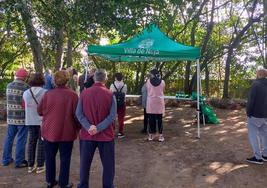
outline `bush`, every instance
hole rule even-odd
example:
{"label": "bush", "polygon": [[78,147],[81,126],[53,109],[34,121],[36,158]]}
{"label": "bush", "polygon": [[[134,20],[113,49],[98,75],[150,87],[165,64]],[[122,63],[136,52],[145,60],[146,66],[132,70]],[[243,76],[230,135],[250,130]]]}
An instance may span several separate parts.
{"label": "bush", "polygon": [[5,95],[6,91],[6,88],[7,84],[11,82],[11,79],[0,79],[0,97]]}

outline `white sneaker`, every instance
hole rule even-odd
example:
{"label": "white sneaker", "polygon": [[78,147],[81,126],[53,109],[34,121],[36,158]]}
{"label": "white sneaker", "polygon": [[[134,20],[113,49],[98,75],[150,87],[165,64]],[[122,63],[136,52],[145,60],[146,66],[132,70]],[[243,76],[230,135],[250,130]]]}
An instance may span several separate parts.
{"label": "white sneaker", "polygon": [[42,167],[37,167],[36,173],[38,174],[44,172],[45,172],[45,166],[40,166]]}
{"label": "white sneaker", "polygon": [[162,134],[160,134],[158,141],[161,142],[163,142],[165,140]]}
{"label": "white sneaker", "polygon": [[28,173],[33,173],[36,169],[36,167],[34,166],[32,167],[28,167]]}
{"label": "white sneaker", "polygon": [[147,141],[148,140],[149,141],[153,141],[153,136],[154,135],[150,134],[149,133]]}
{"label": "white sneaker", "polygon": [[123,133],[118,133],[118,138],[120,139],[125,137],[125,134]]}

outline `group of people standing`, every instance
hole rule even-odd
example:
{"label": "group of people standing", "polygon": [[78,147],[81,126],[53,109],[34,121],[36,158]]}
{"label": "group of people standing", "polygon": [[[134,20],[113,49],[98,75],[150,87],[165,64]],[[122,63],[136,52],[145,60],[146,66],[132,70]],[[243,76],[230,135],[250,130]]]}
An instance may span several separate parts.
{"label": "group of people standing", "polygon": [[[77,188],[88,188],[90,167],[96,148],[98,148],[103,168],[103,187],[108,188],[114,188],[115,164],[114,139],[115,135],[115,120],[117,115],[119,125],[118,138],[124,138],[124,119],[126,112],[125,96],[127,92],[127,86],[123,81],[123,75],[119,73],[114,74],[114,81],[108,89],[105,85],[108,79],[107,72],[103,69],[92,70],[88,75],[88,80],[84,77],[74,78],[70,71],[66,70],[57,71],[53,76],[48,71],[44,75],[40,73],[31,74],[27,83],[28,73],[25,69],[21,68],[16,71],[15,80],[8,84],[6,92],[7,96],[7,121],[8,127],[4,145],[2,165],[7,166],[13,162],[12,149],[14,139],[17,135],[16,153],[15,156],[15,168],[19,168],[28,167],[28,173],[39,173],[46,172],[46,180],[48,188],[58,185],[62,188],[74,187],[69,181],[70,166],[73,144],[79,134],[80,144],[80,182]],[[146,99],[147,101],[144,111],[147,112],[149,119],[149,135],[148,140],[153,140],[156,132],[156,123],[160,134],[159,141],[163,141],[162,128],[162,115],[164,112],[164,103],[163,92],[165,84],[160,78],[158,71],[152,69],[150,76],[145,85],[147,93]],[[70,81],[73,77],[75,82],[82,82],[87,84],[81,89],[80,98],[76,89],[71,88]],[[58,181],[56,177],[56,156],[59,150],[60,166]],[[25,148],[28,135],[28,161],[25,160]]]}
{"label": "group of people standing", "polygon": [[[104,188],[114,188],[115,164],[115,151],[114,147],[115,127],[115,120],[117,115],[119,125],[118,138],[122,138],[125,136],[124,129],[124,120],[126,112],[125,96],[127,92],[127,86],[123,81],[123,75],[119,73],[114,74],[114,81],[108,89],[105,85],[108,79],[107,72],[103,69],[95,69],[90,71],[86,79],[85,74],[78,78],[76,73],[65,70],[57,71],[52,77],[48,71],[44,75],[40,73],[31,74],[27,84],[28,73],[25,69],[21,68],[16,71],[15,78],[12,82],[7,85],[6,93],[7,101],[7,134],[4,143],[2,165],[7,166],[14,162],[16,168],[28,167],[28,173],[39,173],[46,172],[46,176],[47,188],[51,188],[57,185],[62,188],[69,188],[74,186],[69,181],[70,166],[73,144],[79,134],[80,144],[80,182],[77,188],[88,188],[90,168],[96,148],[98,148],[103,168],[103,175],[102,182]],[[248,162],[260,164],[267,160],[267,111],[265,107],[267,104],[267,69],[262,69],[257,71],[257,78],[254,82],[250,91],[247,105],[248,127],[249,140],[255,156],[247,159]],[[162,118],[165,110],[164,99],[164,92],[165,84],[156,68],[149,72],[148,78],[142,89],[142,105],[144,109],[144,126],[143,133],[148,133],[148,141],[156,140],[164,142]],[[58,181],[56,178],[56,157],[58,150],[60,154],[60,166]],[[17,141],[14,161],[12,157],[12,148],[14,140],[17,135]],[[77,88],[73,89],[72,86],[76,83],[83,86],[80,89],[80,98],[77,93]],[[28,135],[28,161],[25,160],[25,148]],[[159,135],[156,134],[158,128]],[[73,82],[69,81],[73,78]]]}

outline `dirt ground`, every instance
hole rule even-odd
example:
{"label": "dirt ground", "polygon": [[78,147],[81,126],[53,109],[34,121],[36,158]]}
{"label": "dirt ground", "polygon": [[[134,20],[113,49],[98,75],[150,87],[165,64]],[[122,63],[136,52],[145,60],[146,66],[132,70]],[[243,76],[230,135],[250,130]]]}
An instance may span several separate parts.
{"label": "dirt ground", "polygon": [[[261,165],[253,165],[245,162],[245,157],[250,157],[252,153],[248,141],[247,135],[245,110],[228,110],[214,109],[221,122],[221,125],[208,125],[201,128],[201,139],[196,139],[195,110],[185,105],[180,107],[167,108],[164,120],[164,132],[166,141],[162,143],[156,142],[149,142],[145,140],[145,135],[139,134],[142,127],[142,108],[132,106],[127,108],[126,127],[125,133],[127,137],[116,141],[116,166],[115,185],[119,188],[203,188],[209,187],[228,188],[265,188],[267,185],[267,164]],[[38,188],[45,187],[45,174],[28,174],[26,169],[14,169],[13,165],[6,167],[0,166],[0,188]],[[96,153],[91,169],[90,184],[92,188],[101,188],[102,169],[98,153]],[[72,157],[70,179],[76,187],[79,181],[79,149],[78,141],[76,141]],[[6,127],[5,122],[0,122],[0,149],[2,158],[3,143],[6,132]]]}

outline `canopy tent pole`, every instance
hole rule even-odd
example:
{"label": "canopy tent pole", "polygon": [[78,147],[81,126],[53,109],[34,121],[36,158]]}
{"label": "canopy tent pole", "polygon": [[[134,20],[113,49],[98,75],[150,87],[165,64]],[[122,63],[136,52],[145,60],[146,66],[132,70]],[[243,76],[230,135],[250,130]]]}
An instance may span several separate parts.
{"label": "canopy tent pole", "polygon": [[197,138],[200,138],[200,100],[199,102],[200,96],[200,80],[201,82],[200,74],[200,70],[199,59],[197,59],[197,136],[198,134]]}
{"label": "canopy tent pole", "polygon": [[[89,62],[84,59],[83,58],[82,64],[85,70],[84,84],[87,80],[88,74]],[[89,53],[88,54],[89,56]]]}

